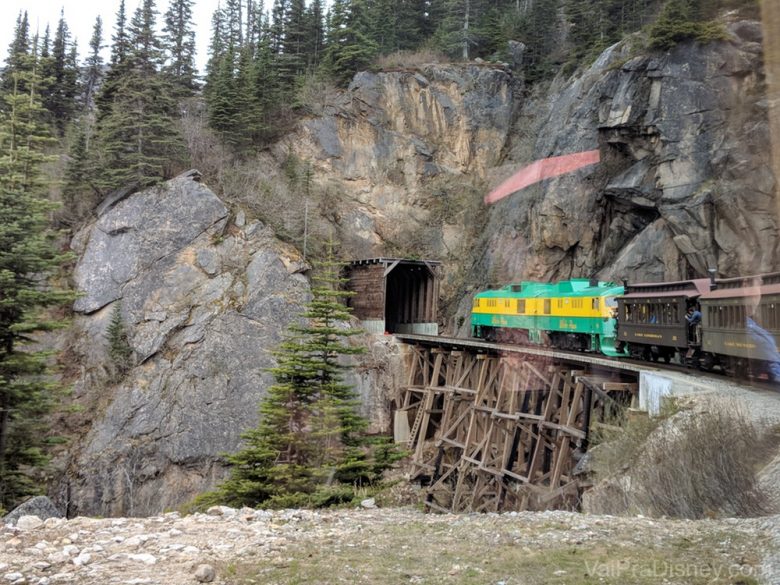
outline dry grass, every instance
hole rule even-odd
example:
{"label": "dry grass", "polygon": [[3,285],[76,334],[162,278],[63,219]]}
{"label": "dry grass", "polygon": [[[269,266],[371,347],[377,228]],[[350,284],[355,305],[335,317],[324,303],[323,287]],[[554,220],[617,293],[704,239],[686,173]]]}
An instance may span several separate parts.
{"label": "dry grass", "polygon": [[682,518],[732,517],[752,517],[768,513],[767,497],[759,487],[757,475],[761,468],[772,459],[780,442],[780,436],[776,428],[762,426],[751,420],[735,405],[711,404],[704,410],[687,410],[657,419],[636,419],[627,423],[623,432],[599,445],[594,451],[594,471],[596,478],[603,481],[588,498],[588,511],[600,513],[639,513],[657,517],[664,516]]}
{"label": "dry grass", "polygon": [[[470,522],[453,519],[446,523],[411,522],[401,525],[365,524],[361,533],[328,538],[321,542],[299,542],[284,550],[280,557],[261,563],[232,564],[220,568],[220,574],[228,576],[227,582],[236,585],[255,583],[299,584],[356,584],[451,583],[481,585],[488,583],[503,583],[507,585],[562,585],[611,584],[654,585],[658,583],[715,584],[754,584],[759,558],[755,553],[744,553],[761,542],[759,538],[717,531],[704,538],[673,537],[648,545],[637,540],[630,530],[621,530],[585,544],[567,543],[568,527],[554,522],[529,527],[520,522],[472,526]],[[550,544],[540,543],[539,536],[553,540]]]}

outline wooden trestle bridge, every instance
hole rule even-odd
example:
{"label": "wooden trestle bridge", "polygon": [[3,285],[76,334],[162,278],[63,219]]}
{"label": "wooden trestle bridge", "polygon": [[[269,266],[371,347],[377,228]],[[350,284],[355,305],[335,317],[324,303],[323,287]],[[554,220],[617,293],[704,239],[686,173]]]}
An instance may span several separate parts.
{"label": "wooden trestle bridge", "polygon": [[534,348],[511,348],[477,341],[408,335],[397,337],[407,345],[407,379],[397,399],[396,426],[412,451],[412,479],[427,485],[426,506],[431,510],[447,512],[531,510],[577,507],[581,486],[573,471],[578,459],[586,452],[591,429],[598,424],[608,424],[620,409],[631,405],[637,394],[636,369],[586,354],[578,358]]}

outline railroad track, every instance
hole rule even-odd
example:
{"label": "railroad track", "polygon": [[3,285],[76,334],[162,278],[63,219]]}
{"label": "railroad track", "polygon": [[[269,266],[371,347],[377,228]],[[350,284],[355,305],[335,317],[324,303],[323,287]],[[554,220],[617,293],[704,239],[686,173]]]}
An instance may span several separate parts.
{"label": "railroad track", "polygon": [[399,340],[443,347],[481,349],[488,353],[514,353],[531,355],[607,368],[637,375],[643,371],[655,373],[671,372],[696,377],[699,384],[708,379],[719,382],[727,381],[758,390],[780,392],[780,384],[754,378],[735,378],[723,372],[698,370],[684,365],[673,363],[650,362],[628,358],[615,358],[597,354],[533,346],[489,342],[482,339],[408,334],[394,334]]}

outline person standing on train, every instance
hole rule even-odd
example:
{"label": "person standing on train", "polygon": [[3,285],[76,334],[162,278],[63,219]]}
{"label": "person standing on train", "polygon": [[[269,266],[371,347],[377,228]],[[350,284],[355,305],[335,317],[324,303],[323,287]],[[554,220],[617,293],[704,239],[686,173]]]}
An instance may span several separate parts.
{"label": "person standing on train", "polygon": [[694,306],[692,305],[688,307],[685,318],[688,324],[689,332],[689,341],[697,345],[700,345],[700,325],[702,318],[702,313]]}

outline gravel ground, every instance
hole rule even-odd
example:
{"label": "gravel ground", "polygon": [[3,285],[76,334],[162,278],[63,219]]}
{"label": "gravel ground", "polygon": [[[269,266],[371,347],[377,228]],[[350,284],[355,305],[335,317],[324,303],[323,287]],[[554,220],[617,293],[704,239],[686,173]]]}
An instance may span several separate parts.
{"label": "gravel ground", "polygon": [[272,512],[218,507],[205,514],[181,516],[177,513],[142,519],[51,519],[41,522],[35,517],[20,518],[18,527],[4,526],[0,531],[0,583],[31,584],[77,583],[81,585],[179,585],[202,582],[225,584],[262,583],[491,583],[499,584],[578,583],[780,583],[780,568],[770,554],[776,550],[780,517],[743,520],[676,521],[585,515],[560,511],[475,515],[433,515],[406,508],[323,511],[286,510]]}

